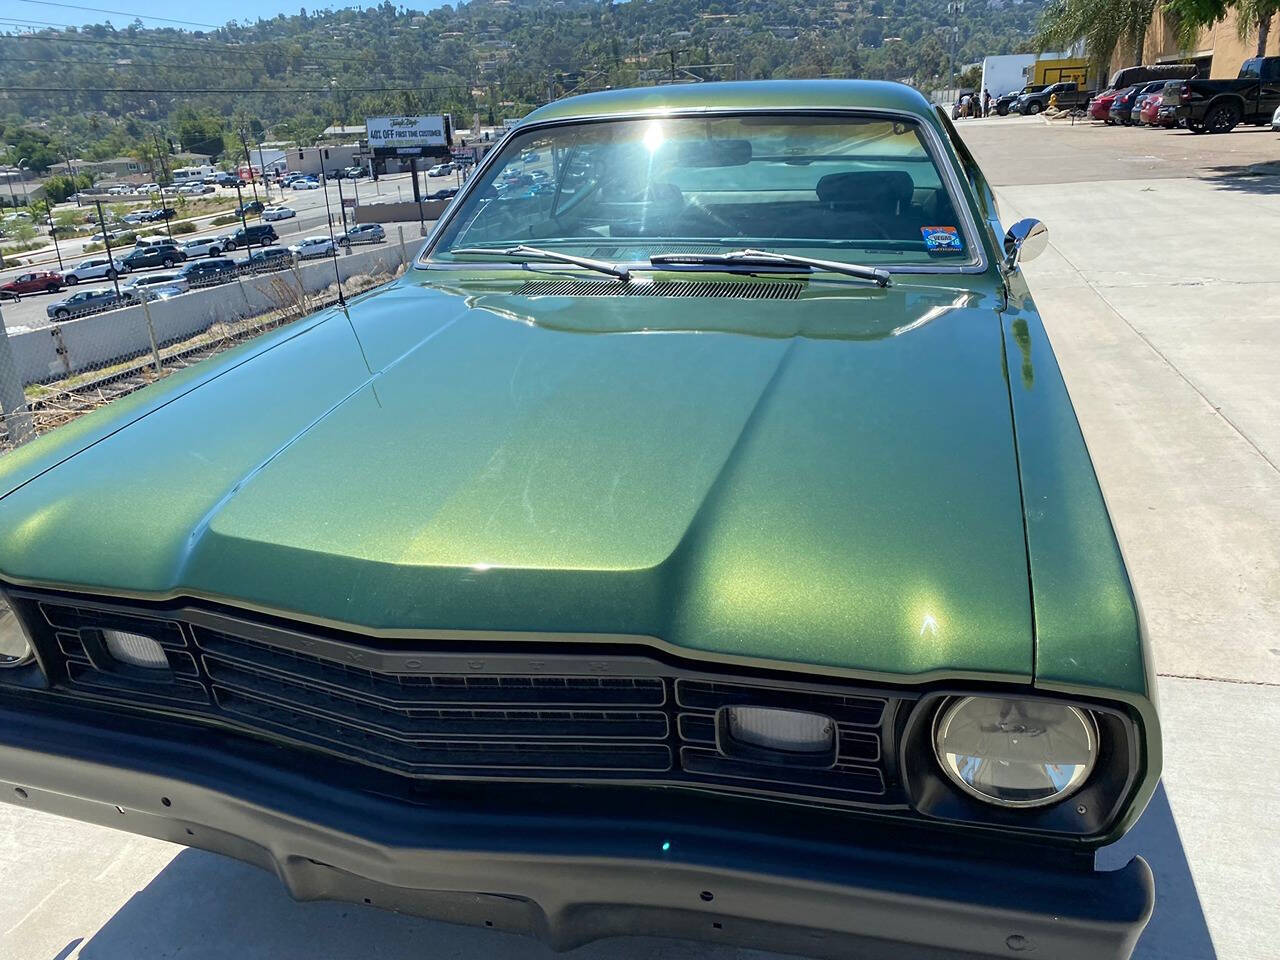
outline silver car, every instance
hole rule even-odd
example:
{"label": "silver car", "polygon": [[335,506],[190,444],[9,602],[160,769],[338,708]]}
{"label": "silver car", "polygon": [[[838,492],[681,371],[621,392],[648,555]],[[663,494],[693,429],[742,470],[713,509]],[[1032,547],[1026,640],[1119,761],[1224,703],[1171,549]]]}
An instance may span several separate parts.
{"label": "silver car", "polygon": [[63,299],[50,304],[46,308],[47,316],[54,320],[65,320],[82,312],[91,312],[118,304],[122,301],[111,288],[78,291]]}
{"label": "silver car", "polygon": [[351,228],[337,240],[340,245],[347,246],[354,244],[383,242],[386,236],[384,228],[379,224],[372,223],[358,225]]}
{"label": "silver car", "polygon": [[125,284],[121,286],[121,297],[127,300],[154,299],[163,291],[171,287],[174,292],[185,292],[189,287],[187,281],[176,272],[161,271],[133,277]]}
{"label": "silver car", "polygon": [[182,249],[188,258],[194,258],[207,256],[211,257],[220,256],[224,251],[226,247],[225,237],[207,237],[187,241],[182,244]]}

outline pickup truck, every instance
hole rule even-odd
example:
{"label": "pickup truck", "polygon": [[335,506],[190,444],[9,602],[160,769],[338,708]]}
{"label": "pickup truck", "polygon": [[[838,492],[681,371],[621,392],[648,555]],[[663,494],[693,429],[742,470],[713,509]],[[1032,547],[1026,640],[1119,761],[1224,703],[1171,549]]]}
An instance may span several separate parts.
{"label": "pickup truck", "polygon": [[1048,85],[1039,91],[1021,94],[1010,106],[1010,110],[1025,115],[1035,115],[1048,108],[1051,96],[1056,96],[1056,104],[1059,109],[1083,109],[1093,96],[1093,92],[1085,90],[1080,83],[1065,81]]}
{"label": "pickup truck", "polygon": [[1179,124],[1197,133],[1226,133],[1242,122],[1266,125],[1280,104],[1280,56],[1250,58],[1243,62],[1237,78],[1222,80],[1187,80],[1177,87],[1165,91],[1165,103],[1176,97],[1176,116]]}

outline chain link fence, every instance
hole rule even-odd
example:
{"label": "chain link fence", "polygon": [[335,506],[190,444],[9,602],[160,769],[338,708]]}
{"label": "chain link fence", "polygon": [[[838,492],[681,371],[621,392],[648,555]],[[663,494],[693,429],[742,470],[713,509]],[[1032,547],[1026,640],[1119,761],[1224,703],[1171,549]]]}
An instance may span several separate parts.
{"label": "chain link fence", "polygon": [[[21,322],[5,321],[0,336],[0,454],[167,375],[279,326],[339,302],[340,291],[346,298],[385,283],[401,273],[417,249],[408,245],[401,227],[398,238],[354,248],[325,250],[321,256],[303,259],[281,248],[254,251],[247,260],[234,261],[221,257],[192,260],[193,270],[164,270],[118,277],[109,285],[20,300],[41,303],[44,317],[33,318],[27,309]],[[0,322],[16,313],[12,302],[0,302]]]}

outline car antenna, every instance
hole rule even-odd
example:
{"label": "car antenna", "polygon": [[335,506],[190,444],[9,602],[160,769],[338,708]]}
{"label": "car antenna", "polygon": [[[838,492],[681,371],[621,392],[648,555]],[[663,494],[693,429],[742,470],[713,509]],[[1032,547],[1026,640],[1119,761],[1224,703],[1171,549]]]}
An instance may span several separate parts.
{"label": "car antenna", "polygon": [[330,254],[333,262],[338,288],[338,303],[346,311],[346,303],[343,291],[337,256],[337,244],[333,232],[333,224],[327,189],[327,178],[323,161],[323,149],[317,141],[316,147],[321,176],[321,183],[324,195],[328,225],[328,230],[331,243]]}

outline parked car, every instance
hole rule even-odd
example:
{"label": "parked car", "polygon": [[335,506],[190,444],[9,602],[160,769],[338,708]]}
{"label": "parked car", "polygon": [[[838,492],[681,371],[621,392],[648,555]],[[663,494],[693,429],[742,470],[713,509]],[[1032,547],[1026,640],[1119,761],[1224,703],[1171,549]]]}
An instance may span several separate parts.
{"label": "parked car", "polygon": [[1110,111],[1113,101],[1120,91],[1113,89],[1108,89],[1100,92],[1090,99],[1085,110],[1090,118],[1103,121],[1108,124],[1114,124],[1115,121],[1111,118]]}
{"label": "parked car", "polygon": [[376,243],[384,241],[386,237],[385,230],[381,225],[374,223],[354,225],[338,238],[338,243],[343,246],[349,246],[353,244]]}
{"label": "parked car", "polygon": [[1277,107],[1272,117],[1271,124],[1271,129],[1274,131],[1280,132],[1280,106]]}
{"label": "parked car", "polygon": [[117,275],[128,273],[131,268],[120,259],[100,256],[83,260],[73,268],[64,272],[63,276],[66,284],[72,286],[86,280],[99,279],[114,279]]}
{"label": "parked car", "polygon": [[239,217],[260,214],[264,211],[265,207],[264,203],[258,200],[252,200],[244,203],[235,209],[235,215]]}
{"label": "parked car", "polygon": [[309,190],[320,189],[320,185],[318,181],[308,178],[301,178],[291,182],[290,188],[294,190]]}
{"label": "parked car", "polygon": [[46,293],[57,293],[64,285],[63,274],[53,271],[37,270],[21,274],[6,282],[0,284],[0,291],[12,295],[12,299],[18,299],[21,294]]}
{"label": "parked car", "polygon": [[[795,956],[1127,959],[1155,907],[1151,867],[1115,843],[1136,824],[1160,782],[1162,749],[1154,663],[1130,577],[1065,384],[1021,266],[1047,243],[1043,224],[1026,219],[993,236],[985,180],[947,146],[949,126],[918,92],[895,83],[777,81],[614,90],[551,102],[522,118],[391,288],[259,338],[42,437],[31,454],[0,458],[0,588],[5,602],[0,749],[6,795],[28,811],[78,817],[264,864],[297,892],[543,935],[562,948],[612,936],[667,934]],[[609,243],[624,264],[601,259],[601,237],[632,237],[643,202],[594,203],[589,215],[531,205],[518,216],[488,216],[496,176],[528,148],[565,157],[587,141],[595,182],[634,184],[636,195],[670,197],[671,157],[700,171],[696,210],[651,222],[643,244]],[[788,166],[785,196],[776,190],[779,134],[824,161]],[[638,163],[656,122],[671,153],[658,164]],[[1179,854],[1162,798],[1163,833],[1147,840],[1157,854]],[[660,271],[664,296],[642,295]]]}
{"label": "parked car", "polygon": [[192,287],[206,286],[232,279],[240,267],[233,259],[222,257],[198,260],[191,262],[180,271],[178,276]]}
{"label": "parked car", "polygon": [[117,296],[113,288],[106,287],[76,292],[65,298],[48,305],[46,309],[47,316],[55,321],[68,319],[77,314],[91,312],[120,304],[123,298]]}
{"label": "parked car", "polygon": [[254,252],[249,257],[247,262],[249,267],[254,270],[267,270],[278,269],[286,265],[293,260],[293,255],[287,248],[276,246],[270,246]]}
{"label": "parked car", "polygon": [[220,186],[226,186],[233,187],[239,182],[239,178],[233,173],[223,171],[214,174],[215,183]]}
{"label": "parked car", "polygon": [[1165,88],[1171,83],[1178,84],[1178,81],[1164,81],[1155,93],[1148,93],[1140,98],[1140,107],[1134,114],[1134,123],[1139,123],[1151,127],[1160,127],[1160,109],[1165,101]]}
{"label": "parked car", "polygon": [[277,221],[296,217],[296,211],[289,207],[285,206],[273,206],[265,208],[262,212],[261,219],[265,221]]}
{"label": "parked car", "polygon": [[127,231],[121,230],[109,230],[105,232],[100,231],[91,235],[90,240],[96,243],[105,243],[109,238],[113,243],[125,235]]}
{"label": "parked car", "polygon": [[174,241],[164,234],[150,235],[141,234],[136,236],[134,241],[135,249],[148,246],[173,243]]}
{"label": "parked car", "polygon": [[137,224],[149,222],[151,218],[149,213],[144,211],[136,211],[125,215],[121,218],[124,223],[133,224]]}
{"label": "parked car", "polygon": [[144,193],[158,192],[160,189],[160,184],[153,182],[148,183],[144,183],[137,188],[137,192]]}
{"label": "parked car", "polygon": [[444,176],[453,172],[453,166],[450,162],[445,162],[434,165],[427,170],[427,177],[437,177]]}
{"label": "parked car", "polygon": [[1094,94],[1086,90],[1082,84],[1068,81],[1051,84],[1036,92],[1021,94],[1010,107],[1012,111],[1025,115],[1035,115],[1048,108],[1052,97],[1058,108],[1065,110],[1082,109],[1087,106]]}
{"label": "parked car", "polygon": [[177,193],[187,195],[203,195],[207,193],[215,192],[213,187],[202,183],[192,183],[179,187]]}
{"label": "parked car", "polygon": [[120,292],[122,298],[127,300],[154,299],[158,290],[167,287],[174,287],[184,291],[188,288],[186,282],[178,273],[166,272],[154,272],[132,277],[125,283],[121,285]]}
{"label": "parked car", "polygon": [[329,255],[335,252],[333,240],[327,236],[309,236],[288,247],[289,251],[301,259],[307,259]]}
{"label": "parked car", "polygon": [[1155,81],[1131,86],[1119,92],[1112,101],[1110,112],[1110,119],[1115,123],[1122,125],[1132,125],[1134,111],[1142,97],[1150,93],[1161,92],[1166,81]]}
{"label": "parked car", "polygon": [[167,242],[137,247],[123,258],[124,265],[131,270],[149,267],[162,266],[169,268],[187,259],[185,252],[174,242]]}
{"label": "parked car", "polygon": [[237,230],[225,241],[224,252],[231,252],[237,249],[255,246],[263,246],[277,241],[278,237],[273,227],[269,224],[252,224]]}
{"label": "parked car", "polygon": [[456,196],[459,191],[459,187],[444,187],[436,191],[428,194],[425,199],[432,200],[448,199]]}
{"label": "parked car", "polygon": [[206,237],[187,241],[182,244],[182,249],[187,258],[208,257],[216,257],[222,255],[226,246],[225,240],[219,237]]}
{"label": "parked car", "polygon": [[1179,89],[1178,119],[1180,124],[1197,133],[1228,133],[1241,122],[1259,125],[1266,125],[1280,104],[1280,56],[1250,58],[1244,61],[1236,79],[1218,80],[1184,80]]}
{"label": "parked car", "polygon": [[169,207],[158,209],[154,209],[145,214],[146,218],[149,222],[162,222],[173,218],[176,214],[176,209]]}
{"label": "parked car", "polygon": [[1012,91],[1001,95],[992,101],[992,107],[999,116],[1009,115],[1012,104],[1022,96],[1036,93],[1044,89],[1045,84],[1028,84],[1018,91]]}

